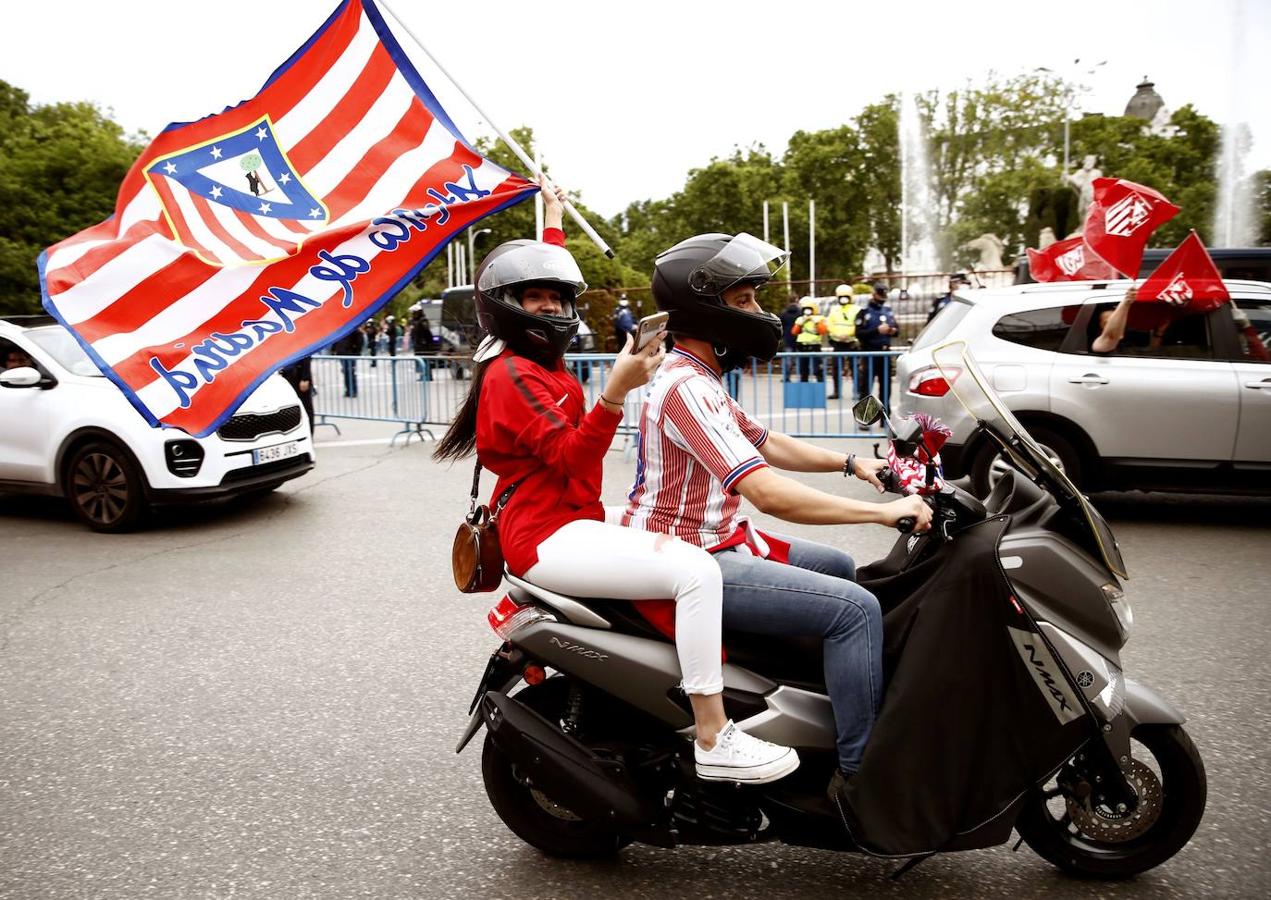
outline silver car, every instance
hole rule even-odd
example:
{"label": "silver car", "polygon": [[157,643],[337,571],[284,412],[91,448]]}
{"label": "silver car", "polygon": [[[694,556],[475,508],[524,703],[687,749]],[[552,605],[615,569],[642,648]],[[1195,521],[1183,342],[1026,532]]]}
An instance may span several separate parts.
{"label": "silver car", "polygon": [[1233,301],[1205,314],[1154,303],[1135,303],[1124,340],[1111,354],[1092,354],[1090,344],[1101,331],[1100,316],[1114,307],[1131,283],[1125,281],[1019,285],[1002,289],[962,291],[928,326],[896,363],[898,413],[926,412],[939,416],[954,432],[941,454],[949,476],[970,475],[975,492],[985,495],[1006,463],[993,448],[968,439],[975,425],[957,404],[932,356],[932,349],[951,341],[965,341],[990,378],[997,393],[1071,479],[1085,490],[1173,490],[1271,494],[1271,283],[1227,280]]}

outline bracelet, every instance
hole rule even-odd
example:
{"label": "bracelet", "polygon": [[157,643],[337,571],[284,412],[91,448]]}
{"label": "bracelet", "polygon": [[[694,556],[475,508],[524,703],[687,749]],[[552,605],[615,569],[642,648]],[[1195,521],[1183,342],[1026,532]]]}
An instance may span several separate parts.
{"label": "bracelet", "polygon": [[600,402],[610,407],[615,407],[622,409],[624,404],[610,400],[603,394],[603,390],[599,396]]}
{"label": "bracelet", "polygon": [[849,453],[845,461],[843,469],[844,477],[851,477],[855,475],[855,466],[856,454],[852,453]]}

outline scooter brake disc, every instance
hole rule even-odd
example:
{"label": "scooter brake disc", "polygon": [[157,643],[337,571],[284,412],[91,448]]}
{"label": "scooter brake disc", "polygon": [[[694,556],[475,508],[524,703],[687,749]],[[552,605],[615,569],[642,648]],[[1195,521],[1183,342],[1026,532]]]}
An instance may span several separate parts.
{"label": "scooter brake disc", "polygon": [[1141,836],[1155,823],[1161,811],[1163,794],[1159,780],[1154,772],[1145,764],[1132,757],[1124,772],[1126,779],[1137,799],[1137,805],[1133,811],[1121,812],[1103,805],[1091,806],[1090,800],[1080,801],[1071,797],[1066,798],[1067,808],[1073,823],[1084,837],[1108,843],[1122,843]]}

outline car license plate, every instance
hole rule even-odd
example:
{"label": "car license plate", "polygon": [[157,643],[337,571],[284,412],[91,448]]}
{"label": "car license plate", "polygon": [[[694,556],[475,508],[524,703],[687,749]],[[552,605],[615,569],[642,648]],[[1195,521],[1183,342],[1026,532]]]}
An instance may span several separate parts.
{"label": "car license plate", "polygon": [[297,455],[299,451],[298,442],[293,441],[285,443],[252,450],[253,465],[280,460]]}

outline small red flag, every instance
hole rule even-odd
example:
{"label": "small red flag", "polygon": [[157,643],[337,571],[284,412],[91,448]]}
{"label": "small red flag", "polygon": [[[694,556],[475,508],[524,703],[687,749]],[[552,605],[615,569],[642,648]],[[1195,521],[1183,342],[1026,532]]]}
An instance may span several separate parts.
{"label": "small red flag", "polygon": [[1183,242],[1172,252],[1140,287],[1137,296],[1138,301],[1157,301],[1201,312],[1207,312],[1230,300],[1230,296],[1216,267],[1194,229]]}
{"label": "small red flag", "polygon": [[1116,279],[1117,275],[1115,270],[1086,247],[1083,237],[1078,236],[1052,244],[1044,250],[1027,249],[1030,272],[1034,280],[1040,282],[1102,280]]}
{"label": "small red flag", "polygon": [[1127,277],[1137,277],[1143,251],[1151,234],[1162,224],[1174,217],[1180,210],[1156,190],[1122,179],[1100,178],[1093,181],[1093,198],[1083,230],[1083,236],[1088,247],[1115,269]]}

